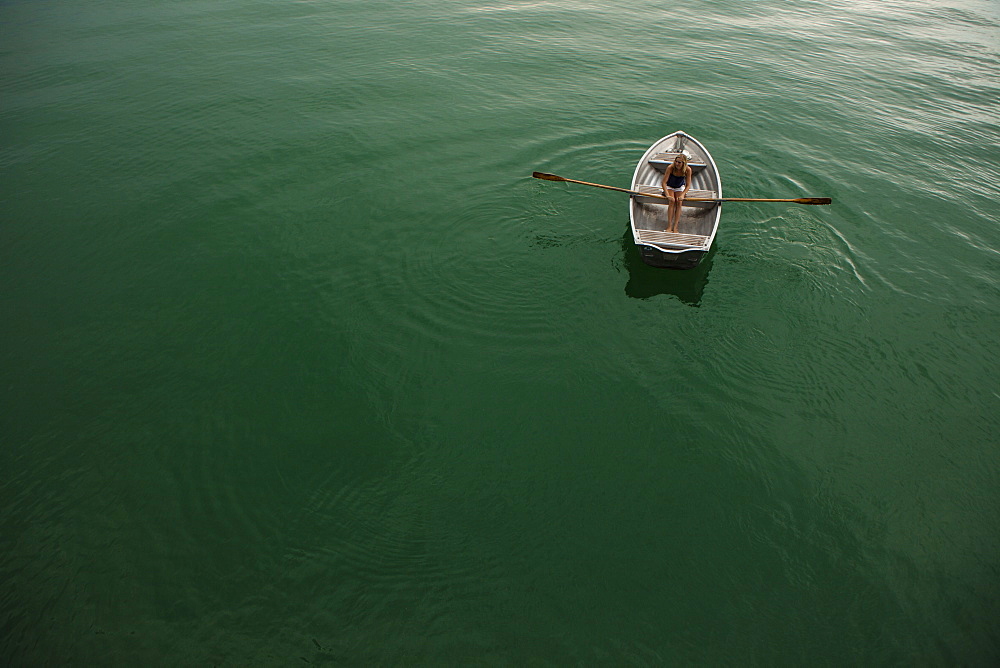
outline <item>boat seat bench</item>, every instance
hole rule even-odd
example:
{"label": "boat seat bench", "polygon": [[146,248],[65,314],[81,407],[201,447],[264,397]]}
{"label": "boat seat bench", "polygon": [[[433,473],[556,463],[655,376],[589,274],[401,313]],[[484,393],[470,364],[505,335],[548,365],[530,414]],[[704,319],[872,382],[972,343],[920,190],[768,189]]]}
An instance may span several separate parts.
{"label": "boat seat bench", "polygon": [[[685,197],[694,198],[714,198],[717,196],[715,191],[690,189]],[[659,186],[639,185],[634,189],[643,194],[658,195],[663,196],[663,191]],[[659,200],[648,200],[643,200],[644,203],[660,203]],[[707,204],[700,202],[698,203],[692,203],[692,205],[697,204]],[[664,200],[661,202],[666,206],[666,201]]]}
{"label": "boat seat bench", "polygon": [[[658,153],[649,158],[648,163],[656,169],[662,172],[667,168],[680,153]],[[698,162],[688,162],[688,166],[692,168],[692,173],[698,172],[708,166],[704,163]]]}
{"label": "boat seat bench", "polygon": [[636,231],[639,243],[653,244],[657,245],[695,249],[707,249],[710,241],[711,237],[699,235],[666,232],[650,230],[638,229]]}

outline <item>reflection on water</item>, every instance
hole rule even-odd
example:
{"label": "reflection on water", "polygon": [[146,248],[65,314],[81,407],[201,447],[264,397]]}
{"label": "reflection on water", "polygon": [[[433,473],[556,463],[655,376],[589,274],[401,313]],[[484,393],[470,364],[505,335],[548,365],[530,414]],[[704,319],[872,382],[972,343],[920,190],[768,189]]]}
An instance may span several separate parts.
{"label": "reflection on water", "polygon": [[715,257],[715,245],[696,268],[684,270],[668,269],[653,267],[644,263],[637,248],[634,243],[631,228],[627,228],[622,238],[623,264],[629,275],[625,288],[626,294],[631,298],[646,299],[659,295],[673,295],[687,305],[699,307]]}

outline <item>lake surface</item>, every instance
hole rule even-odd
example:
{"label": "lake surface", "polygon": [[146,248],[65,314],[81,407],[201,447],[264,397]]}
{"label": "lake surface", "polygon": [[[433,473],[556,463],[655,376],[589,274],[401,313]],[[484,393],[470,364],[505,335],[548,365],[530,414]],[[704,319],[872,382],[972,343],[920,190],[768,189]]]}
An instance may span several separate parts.
{"label": "lake surface", "polygon": [[[1000,352],[1000,214],[1000,6],[990,0],[723,0],[656,6],[609,0],[502,1],[14,0],[0,2],[0,169],[0,469],[0,656],[7,665],[995,665],[1000,659]],[[833,197],[832,207],[726,203],[713,251],[698,269],[677,272],[643,266],[630,238],[626,195],[530,178],[534,170],[623,187],[647,146],[682,129],[712,150],[728,197]]]}

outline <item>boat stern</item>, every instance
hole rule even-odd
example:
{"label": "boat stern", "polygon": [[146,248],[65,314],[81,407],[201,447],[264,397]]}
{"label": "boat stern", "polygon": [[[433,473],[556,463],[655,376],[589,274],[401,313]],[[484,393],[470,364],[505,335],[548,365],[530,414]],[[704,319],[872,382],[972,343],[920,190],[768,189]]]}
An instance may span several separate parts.
{"label": "boat stern", "polygon": [[672,251],[664,250],[652,245],[640,244],[635,245],[644,263],[653,267],[675,269],[690,269],[696,267],[708,252],[704,250],[694,250]]}

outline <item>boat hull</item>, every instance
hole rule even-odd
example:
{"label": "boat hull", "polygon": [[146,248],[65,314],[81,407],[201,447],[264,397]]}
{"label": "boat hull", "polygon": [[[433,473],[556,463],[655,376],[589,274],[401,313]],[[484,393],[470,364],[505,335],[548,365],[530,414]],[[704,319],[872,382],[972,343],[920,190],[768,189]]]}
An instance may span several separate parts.
{"label": "boat hull", "polygon": [[671,250],[664,250],[655,246],[644,244],[637,244],[640,256],[644,263],[653,267],[673,269],[690,269],[698,266],[708,251],[698,250],[677,251]]}
{"label": "boat hull", "polygon": [[[720,202],[686,202],[683,206],[676,232],[669,232],[668,208],[664,199],[632,195],[630,199],[630,222],[634,240],[643,262],[654,267],[678,269],[689,269],[698,265],[711,248],[718,226],[721,210]],[[655,142],[644,154],[637,165],[632,181],[632,190],[662,195],[661,184],[664,171],[677,153],[684,152],[692,169],[691,186],[687,196],[702,198],[722,198],[722,186],[717,167],[711,155],[701,143],[683,132],[675,132]]]}

